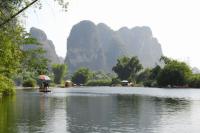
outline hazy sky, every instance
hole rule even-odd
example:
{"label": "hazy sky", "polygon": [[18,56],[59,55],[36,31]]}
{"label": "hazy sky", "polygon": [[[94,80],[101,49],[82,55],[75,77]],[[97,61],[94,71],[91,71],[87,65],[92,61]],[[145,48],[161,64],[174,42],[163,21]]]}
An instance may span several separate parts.
{"label": "hazy sky", "polygon": [[73,25],[74,25],[83,20],[90,20],[97,24],[101,22],[106,24],[113,29],[117,30],[121,27],[126,26],[130,28],[137,26],[149,26],[152,30],[153,34],[158,40],[162,47],[164,55],[189,62],[191,66],[196,66],[200,68],[200,14],[200,0],[69,0],[69,5],[68,12],[64,12],[51,0],[41,0],[43,4],[42,10],[29,9],[25,12],[28,14],[25,24],[28,29],[33,26],[41,29],[45,31],[49,39],[53,41],[58,55],[65,57],[66,53],[66,46],[67,38]]}

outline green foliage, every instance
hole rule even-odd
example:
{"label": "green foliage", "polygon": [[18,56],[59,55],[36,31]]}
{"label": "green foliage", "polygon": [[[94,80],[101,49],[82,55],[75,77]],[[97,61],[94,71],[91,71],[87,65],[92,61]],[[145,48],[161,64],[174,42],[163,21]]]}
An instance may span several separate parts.
{"label": "green foliage", "polygon": [[86,86],[110,86],[112,81],[110,80],[89,80],[86,84]]}
{"label": "green foliage", "polygon": [[[36,75],[48,74],[48,66],[49,60],[45,58],[44,57],[44,53],[47,51],[45,51],[40,47],[38,47],[34,49],[24,50],[23,53],[24,57],[22,63],[22,65],[21,65],[23,69],[22,68],[22,73],[23,71],[27,72],[27,71],[35,74]],[[36,45],[35,43],[34,45]]]}
{"label": "green foliage", "polygon": [[72,78],[72,82],[78,84],[78,85],[83,84],[84,84],[90,79],[91,75],[91,73],[89,69],[87,68],[82,68],[78,69],[73,75]]}
{"label": "green foliage", "polygon": [[151,70],[149,69],[145,69],[145,70],[138,74],[137,78],[136,79],[137,82],[140,83],[145,81],[148,80],[151,74]]}
{"label": "green foliage", "polygon": [[23,34],[23,30],[20,26],[16,26],[15,29],[12,29],[9,27],[4,28],[0,29],[0,39],[1,37],[0,46],[0,74],[1,74],[7,77],[10,77],[19,70],[20,66],[20,62],[21,62],[23,58],[23,54],[21,48],[20,50],[21,45],[24,41],[23,42],[24,35],[21,35],[22,32]]}
{"label": "green foliage", "polygon": [[143,85],[146,87],[157,87],[158,85],[156,80],[152,80],[148,79],[148,80],[143,81]]}
{"label": "green foliage", "polygon": [[137,82],[143,84],[144,86],[151,87],[156,87],[157,85],[157,78],[161,70],[161,67],[157,65],[158,66],[153,67],[155,68],[150,69],[148,68],[143,71],[140,73],[138,75],[136,79],[137,79]]}
{"label": "green foliage", "polygon": [[152,69],[150,70],[150,74],[149,79],[152,80],[157,80],[157,78],[162,69],[161,68],[158,64],[157,66],[156,66]]}
{"label": "green foliage", "polygon": [[120,79],[116,78],[112,78],[112,82],[111,83],[112,85],[116,85],[121,84],[121,83]]}
{"label": "green foliage", "polygon": [[[24,10],[32,5],[31,3],[37,2],[40,3],[39,0],[0,0],[0,55],[0,79],[1,77],[0,84],[0,93],[7,94],[12,94],[14,89],[14,85],[10,79],[15,79],[20,83],[22,79],[26,79],[25,77],[17,76],[16,75],[20,73],[24,73],[29,72],[33,74],[34,76],[47,73],[48,69],[47,68],[47,63],[48,61],[41,56],[43,52],[41,48],[36,49],[28,51],[24,51],[23,49],[23,45],[36,44],[37,44],[35,40],[36,39],[31,38],[29,34],[26,33],[22,25],[20,25],[21,21],[17,16],[17,15],[21,14]],[[67,5],[69,3],[63,0],[54,0],[65,9],[67,8]],[[35,5],[39,5],[41,4],[37,4]]]}
{"label": "green foliage", "polygon": [[200,88],[200,74],[196,74],[192,75],[189,79],[189,85],[188,83],[189,87],[196,88]]}
{"label": "green foliage", "polygon": [[7,95],[11,95],[15,93],[15,87],[13,81],[2,75],[0,75],[0,94],[5,95],[3,96]]}
{"label": "green foliage", "polygon": [[23,82],[23,76],[20,74],[16,74],[14,75],[13,75],[12,79],[15,83],[16,86],[21,86]]}
{"label": "green foliage", "polygon": [[67,65],[65,64],[53,64],[52,66],[52,70],[54,74],[54,82],[57,84],[61,84],[62,80],[63,80],[67,73]]}
{"label": "green foliage", "polygon": [[173,60],[174,62],[174,60],[165,56],[161,56],[160,61],[160,62],[164,62],[164,64],[168,64],[172,62]]}
{"label": "green foliage", "polygon": [[118,59],[117,58],[117,62],[116,66],[115,66],[111,69],[117,74],[119,79],[124,80],[131,80],[135,81],[136,76],[139,71],[142,70],[143,67],[142,66],[139,61],[137,57],[131,57],[133,58],[125,57],[126,56],[122,57]]}
{"label": "green foliage", "polygon": [[23,85],[23,87],[35,87],[36,85],[36,80],[31,78],[24,80]]}
{"label": "green foliage", "polygon": [[94,80],[111,80],[113,76],[113,75],[109,73],[107,74],[101,71],[96,71],[98,72],[92,72],[91,79]]}
{"label": "green foliage", "polygon": [[112,80],[113,75],[109,73],[107,74],[103,73],[105,72],[99,71],[97,72],[90,72],[91,74],[89,81],[86,83],[86,86],[110,86],[112,81],[111,78]]}
{"label": "green foliage", "polygon": [[49,86],[52,87],[56,87],[56,84],[52,82],[50,82]]}
{"label": "green foliage", "polygon": [[188,80],[192,73],[189,67],[186,63],[182,62],[179,62],[175,60],[174,60],[169,63],[165,65],[165,66],[161,71],[158,76],[157,81],[159,86],[161,87],[165,87],[169,85],[173,87],[178,86],[183,86],[187,84]]}

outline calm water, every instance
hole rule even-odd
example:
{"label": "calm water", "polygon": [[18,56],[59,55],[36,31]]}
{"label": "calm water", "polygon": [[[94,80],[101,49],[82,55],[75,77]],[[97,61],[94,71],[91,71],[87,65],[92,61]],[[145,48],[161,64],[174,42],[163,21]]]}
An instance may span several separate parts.
{"label": "calm water", "polygon": [[83,88],[61,89],[53,89],[52,93],[43,94],[45,93],[40,93],[36,90],[17,90],[17,96],[0,99],[0,133],[113,133],[131,133],[190,133],[200,133],[200,90],[194,89],[167,89],[145,88],[133,88],[95,87],[93,88]]}

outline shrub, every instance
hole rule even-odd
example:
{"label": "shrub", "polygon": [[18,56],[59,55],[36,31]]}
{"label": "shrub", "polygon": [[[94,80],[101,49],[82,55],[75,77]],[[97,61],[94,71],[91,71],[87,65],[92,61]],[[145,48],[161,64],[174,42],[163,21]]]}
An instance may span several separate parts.
{"label": "shrub", "polygon": [[67,73],[67,65],[65,64],[53,64],[52,66],[52,70],[54,74],[54,78],[55,76],[54,81],[56,84],[61,84],[61,83],[64,78],[64,77]]}
{"label": "shrub", "polygon": [[12,80],[8,79],[8,78],[1,75],[0,76],[0,92],[3,96],[6,95],[11,95],[15,93],[15,86]]}
{"label": "shrub", "polygon": [[54,82],[50,82],[49,86],[51,87],[55,87],[56,85]]}
{"label": "shrub", "polygon": [[23,82],[23,87],[35,87],[36,85],[36,80],[31,78],[27,79]]}
{"label": "shrub", "polygon": [[113,78],[111,84],[114,85],[121,84],[121,81],[117,78]]}
{"label": "shrub", "polygon": [[163,69],[160,72],[157,78],[157,82],[160,87],[167,87],[169,85],[173,87],[178,86],[185,86],[187,84],[189,76],[190,77],[192,73],[192,72],[190,68],[186,63],[177,61],[171,61],[169,64],[165,65]]}
{"label": "shrub", "polygon": [[147,80],[143,82],[143,85],[146,87],[154,87],[158,86],[156,81],[154,80]]}
{"label": "shrub", "polygon": [[79,68],[73,75],[72,78],[72,82],[78,85],[87,83],[87,82],[90,78],[91,77],[91,73],[89,69],[87,68],[81,67],[83,68]]}
{"label": "shrub", "polygon": [[91,80],[87,82],[86,85],[87,86],[110,86],[112,81],[110,80]]}
{"label": "shrub", "polygon": [[198,74],[194,75],[193,74],[190,78],[188,83],[189,87],[196,88],[200,88],[200,75]]}

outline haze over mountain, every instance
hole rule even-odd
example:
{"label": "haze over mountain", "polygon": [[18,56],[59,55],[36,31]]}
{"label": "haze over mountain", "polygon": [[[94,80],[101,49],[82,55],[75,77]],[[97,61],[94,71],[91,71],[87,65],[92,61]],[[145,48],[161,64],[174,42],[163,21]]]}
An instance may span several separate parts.
{"label": "haze over mountain", "polygon": [[[58,57],[57,53],[56,55],[55,47],[52,41],[48,39],[46,33],[43,31],[37,28],[33,27],[30,29],[30,33],[33,38],[37,39],[37,41],[41,44],[42,48],[47,52],[44,55],[44,57],[48,59],[50,62],[50,64],[59,64],[64,62],[62,57]],[[24,47],[26,48],[24,49],[31,49],[39,46],[32,45],[28,45]]]}
{"label": "haze over mountain", "polygon": [[153,37],[152,32],[150,28],[145,26],[141,27],[135,27],[129,30],[127,27],[123,27],[117,31],[112,30],[106,25],[102,23],[96,25],[90,21],[82,21],[75,25],[72,29],[67,41],[67,53],[66,57],[65,62],[69,67],[69,72],[73,72],[80,67],[87,67],[95,71],[102,70],[107,72],[111,72],[113,67],[116,63],[117,58],[121,56],[137,56],[144,67],[152,67],[159,63],[159,58],[163,55],[162,52],[161,46],[155,37]]}

